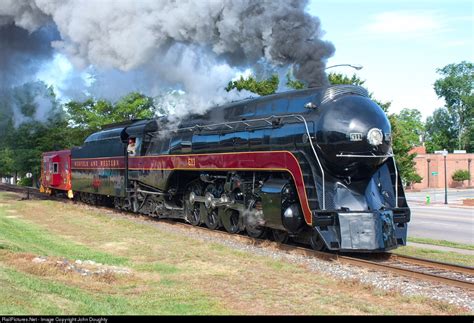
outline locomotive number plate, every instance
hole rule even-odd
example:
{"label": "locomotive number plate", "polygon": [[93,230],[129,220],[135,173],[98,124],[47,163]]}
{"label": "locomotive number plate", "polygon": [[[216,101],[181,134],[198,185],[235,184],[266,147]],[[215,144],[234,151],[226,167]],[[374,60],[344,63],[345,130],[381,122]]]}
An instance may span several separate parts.
{"label": "locomotive number plate", "polygon": [[350,133],[350,141],[362,141],[362,133]]}

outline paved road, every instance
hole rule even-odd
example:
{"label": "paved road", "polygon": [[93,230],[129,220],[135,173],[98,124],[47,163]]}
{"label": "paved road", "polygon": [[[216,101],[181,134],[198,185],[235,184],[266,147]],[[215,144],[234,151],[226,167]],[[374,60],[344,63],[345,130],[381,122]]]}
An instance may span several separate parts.
{"label": "paved road", "polygon": [[461,243],[474,244],[474,208],[462,208],[458,207],[441,205],[437,206],[428,206],[409,204],[412,213],[411,220],[408,227],[408,237],[414,237],[427,238],[441,240],[446,240]]}
{"label": "paved road", "polygon": [[[422,203],[426,203],[426,196],[429,195],[430,197],[431,203],[439,203],[444,204],[445,200],[445,194],[444,189],[429,189],[418,192],[406,192],[406,195],[408,202]],[[453,189],[449,189],[447,194],[448,200],[448,204],[462,204],[462,200],[468,198],[474,198],[474,189],[465,189],[459,190]]]}

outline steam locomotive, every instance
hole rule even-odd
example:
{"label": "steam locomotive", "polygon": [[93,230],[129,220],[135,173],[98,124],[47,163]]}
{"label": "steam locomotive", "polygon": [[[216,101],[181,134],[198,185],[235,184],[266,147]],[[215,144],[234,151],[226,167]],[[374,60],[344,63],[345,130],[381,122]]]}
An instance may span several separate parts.
{"label": "steam locomotive", "polygon": [[[232,103],[211,109],[205,115],[194,115],[181,122],[177,128],[170,131],[165,118],[133,121],[111,125],[89,136],[81,147],[76,147],[69,151],[69,158],[60,158],[52,152],[44,153],[43,188],[50,191],[57,189],[45,178],[54,178],[54,170],[63,170],[62,177],[71,182],[71,187],[67,187],[70,196],[89,203],[111,203],[118,209],[140,213],[159,218],[183,219],[193,225],[205,225],[211,229],[223,228],[232,233],[245,231],[251,237],[261,237],[268,234],[277,242],[285,242],[290,238],[298,242],[310,244],[316,250],[326,249],[347,252],[372,252],[389,250],[405,244],[410,213],[392,152],[390,123],[381,108],[369,98],[366,90],[358,86],[341,85],[287,92]],[[126,152],[128,141],[134,141],[136,145],[133,155]]]}

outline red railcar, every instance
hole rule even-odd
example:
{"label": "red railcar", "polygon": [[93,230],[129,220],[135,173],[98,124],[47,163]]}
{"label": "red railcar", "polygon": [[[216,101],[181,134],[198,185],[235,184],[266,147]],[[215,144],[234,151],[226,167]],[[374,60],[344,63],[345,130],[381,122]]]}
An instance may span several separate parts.
{"label": "red railcar", "polygon": [[69,198],[73,198],[73,195],[71,181],[71,150],[62,150],[58,151],[46,152],[42,154],[41,186],[40,191],[50,194],[61,193],[65,193]]}

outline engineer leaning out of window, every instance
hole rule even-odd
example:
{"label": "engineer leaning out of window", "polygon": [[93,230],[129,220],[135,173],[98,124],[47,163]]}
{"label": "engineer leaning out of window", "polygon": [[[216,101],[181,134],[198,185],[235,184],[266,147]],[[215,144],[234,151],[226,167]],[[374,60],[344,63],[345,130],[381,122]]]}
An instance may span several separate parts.
{"label": "engineer leaning out of window", "polygon": [[135,138],[129,138],[127,150],[129,156],[135,156],[136,152],[136,142]]}

